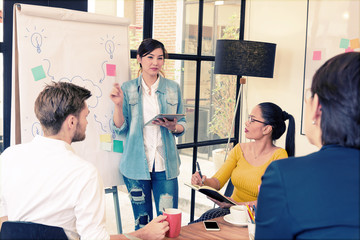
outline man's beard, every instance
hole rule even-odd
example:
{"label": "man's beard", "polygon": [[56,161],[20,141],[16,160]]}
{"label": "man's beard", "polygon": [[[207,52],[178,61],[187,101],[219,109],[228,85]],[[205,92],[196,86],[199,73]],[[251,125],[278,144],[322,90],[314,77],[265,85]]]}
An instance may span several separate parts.
{"label": "man's beard", "polygon": [[84,140],[86,135],[85,134],[85,130],[82,132],[80,129],[79,124],[78,122],[76,129],[76,131],[73,137],[72,142],[84,141],[82,140]]}

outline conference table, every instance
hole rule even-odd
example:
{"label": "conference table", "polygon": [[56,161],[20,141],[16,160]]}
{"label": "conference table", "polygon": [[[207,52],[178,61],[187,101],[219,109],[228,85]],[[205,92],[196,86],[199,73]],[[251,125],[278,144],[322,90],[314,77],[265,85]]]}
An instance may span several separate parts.
{"label": "conference table", "polygon": [[248,228],[243,226],[237,226],[227,222],[221,216],[212,220],[213,221],[217,221],[221,231],[209,231],[205,230],[203,223],[199,222],[181,227],[180,235],[176,238],[169,238],[165,237],[164,239],[204,239],[208,240],[217,239],[228,240],[232,239],[243,240],[249,240]]}

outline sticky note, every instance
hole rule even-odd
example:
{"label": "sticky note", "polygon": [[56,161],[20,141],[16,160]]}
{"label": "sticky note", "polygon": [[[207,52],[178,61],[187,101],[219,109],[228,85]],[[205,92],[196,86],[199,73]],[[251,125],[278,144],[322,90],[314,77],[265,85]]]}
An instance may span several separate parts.
{"label": "sticky note", "polygon": [[344,48],[344,49],[348,48],[349,44],[349,39],[345,39],[343,37],[340,41],[340,48]]}
{"label": "sticky note", "polygon": [[42,65],[35,67],[31,69],[35,82],[36,81],[46,78],[46,76]]}
{"label": "sticky note", "polygon": [[321,60],[321,51],[313,51],[313,60]]}
{"label": "sticky note", "polygon": [[351,47],[347,47],[349,48],[345,49],[345,52],[353,52],[354,51]]}
{"label": "sticky note", "polygon": [[360,48],[360,45],[359,38],[355,38],[357,39],[351,39],[350,41],[350,45],[351,49],[353,49]]}
{"label": "sticky note", "polygon": [[123,153],[123,141],[115,140],[113,140],[113,150],[114,152]]}
{"label": "sticky note", "polygon": [[108,76],[116,76],[116,65],[112,64],[106,64],[107,77]]}
{"label": "sticky note", "polygon": [[102,150],[111,152],[112,150],[112,145],[110,141],[110,143],[106,142],[101,142],[101,148]]}
{"label": "sticky note", "polygon": [[111,144],[111,135],[109,134],[101,134],[100,137],[100,142],[110,142]]}

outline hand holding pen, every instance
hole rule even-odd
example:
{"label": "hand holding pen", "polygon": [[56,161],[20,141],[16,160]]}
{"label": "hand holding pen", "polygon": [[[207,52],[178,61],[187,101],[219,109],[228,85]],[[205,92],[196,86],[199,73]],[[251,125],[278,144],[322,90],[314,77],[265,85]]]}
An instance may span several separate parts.
{"label": "hand holding pen", "polygon": [[195,172],[192,176],[191,180],[191,184],[196,185],[201,185],[199,186],[203,185],[203,183],[206,178],[207,177],[202,175],[200,167],[198,162],[197,161],[197,166],[198,172]]}
{"label": "hand holding pen", "polygon": [[201,180],[203,177],[201,171],[200,166],[198,162],[196,162],[198,170],[199,176],[200,174]]}

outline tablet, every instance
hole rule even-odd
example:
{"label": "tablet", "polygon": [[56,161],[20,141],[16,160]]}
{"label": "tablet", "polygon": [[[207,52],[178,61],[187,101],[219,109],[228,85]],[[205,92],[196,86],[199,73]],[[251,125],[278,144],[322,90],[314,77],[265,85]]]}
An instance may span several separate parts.
{"label": "tablet", "polygon": [[175,119],[176,118],[178,120],[184,117],[186,115],[184,114],[159,114],[157,115],[149,121],[147,123],[146,122],[144,126],[148,126],[149,124],[149,126],[154,125],[154,126],[156,125],[152,124],[152,121],[159,119],[165,118],[171,121]]}

